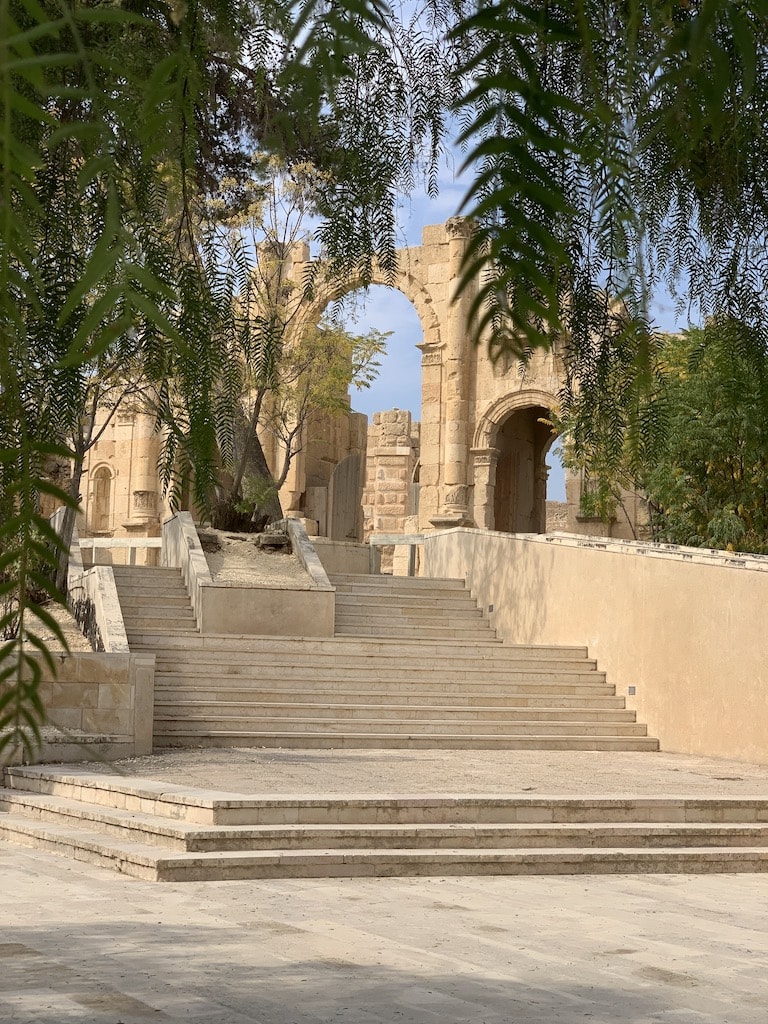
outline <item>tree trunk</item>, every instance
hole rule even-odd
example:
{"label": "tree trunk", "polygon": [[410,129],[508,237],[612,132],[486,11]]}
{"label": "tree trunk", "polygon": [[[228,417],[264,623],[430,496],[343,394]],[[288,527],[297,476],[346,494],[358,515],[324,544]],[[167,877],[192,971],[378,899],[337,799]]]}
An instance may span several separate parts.
{"label": "tree trunk", "polygon": [[78,502],[77,507],[67,506],[64,513],[60,534],[61,546],[58,559],[55,583],[58,590],[66,596],[70,549],[79,507],[80,487],[83,471],[83,456],[79,455],[73,461],[73,470],[68,490],[71,498]]}

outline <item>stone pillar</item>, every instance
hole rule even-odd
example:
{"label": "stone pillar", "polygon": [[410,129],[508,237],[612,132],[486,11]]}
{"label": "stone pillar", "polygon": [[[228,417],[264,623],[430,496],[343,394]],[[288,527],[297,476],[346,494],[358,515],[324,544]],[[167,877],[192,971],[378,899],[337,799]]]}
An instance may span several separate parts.
{"label": "stone pillar", "polygon": [[[404,533],[410,484],[417,456],[412,433],[411,415],[408,411],[396,409],[375,414],[369,428],[363,503],[364,525],[364,540],[372,533]],[[382,551],[382,571],[391,571],[392,549]]]}
{"label": "stone pillar", "polygon": [[468,289],[458,297],[458,282],[461,275],[461,266],[471,233],[470,223],[462,218],[453,218],[446,223],[448,242],[450,318],[444,334],[445,347],[442,384],[443,404],[443,461],[442,500],[438,515],[431,518],[432,524],[438,528],[471,523],[468,506],[469,438],[469,403],[470,375],[468,311],[473,297]]}
{"label": "stone pillar", "polygon": [[426,342],[418,346],[422,353],[422,393],[420,443],[420,476],[419,521],[422,526],[428,525],[432,516],[437,514],[440,506],[441,434],[443,415],[442,401],[443,357],[443,345]]}
{"label": "stone pillar", "polygon": [[496,472],[500,451],[496,448],[472,449],[474,482],[473,509],[473,516],[475,524],[479,527],[487,529],[494,529],[494,500],[496,477]]}

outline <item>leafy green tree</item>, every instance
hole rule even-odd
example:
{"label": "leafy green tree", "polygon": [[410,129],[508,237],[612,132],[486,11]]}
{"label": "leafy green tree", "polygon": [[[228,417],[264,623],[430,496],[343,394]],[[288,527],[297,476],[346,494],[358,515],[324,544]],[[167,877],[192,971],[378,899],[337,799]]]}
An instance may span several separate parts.
{"label": "leafy green tree", "polygon": [[768,382],[761,352],[755,353],[749,334],[733,323],[713,321],[706,329],[687,332],[680,337],[669,337],[664,349],[665,379],[669,426],[665,444],[645,473],[644,482],[649,497],[655,537],[680,544],[768,554]]}

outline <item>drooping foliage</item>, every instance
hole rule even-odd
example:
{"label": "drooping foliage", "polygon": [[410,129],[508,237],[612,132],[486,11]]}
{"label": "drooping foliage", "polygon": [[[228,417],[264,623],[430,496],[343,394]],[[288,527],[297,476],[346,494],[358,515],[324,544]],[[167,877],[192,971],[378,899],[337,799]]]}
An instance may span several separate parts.
{"label": "drooping foliage", "polygon": [[716,315],[738,320],[758,341],[765,336],[766,247],[768,212],[763,170],[768,156],[762,127],[768,115],[768,7],[763,0],[642,0],[505,0],[483,4],[455,30],[467,53],[461,70],[471,81],[459,105],[472,161],[479,169],[467,209],[479,222],[465,270],[465,287],[479,273],[486,275],[474,310],[495,332],[491,350],[534,344],[559,332],[567,343],[569,380],[563,396],[566,411],[580,395],[573,442],[583,465],[617,467],[626,457],[626,444],[653,447],[665,433],[660,404],[648,399],[656,391],[652,299],[659,285],[669,287],[694,322]]}
{"label": "drooping foliage", "polygon": [[[474,176],[465,210],[477,223],[462,285],[482,275],[473,328],[497,352],[540,343],[558,332],[567,339],[570,381],[565,406],[579,393],[589,414],[574,435],[576,457],[614,468],[633,446],[654,446],[664,427],[655,388],[650,296],[658,282],[670,284],[697,315],[728,316],[758,340],[765,337],[766,143],[768,9],[764,0],[479,0],[430,0],[391,8],[379,0],[190,0],[168,3],[163,0],[0,0],[0,416],[3,519],[0,570],[11,568],[16,636],[0,662],[0,730],[20,724],[18,707],[29,707],[34,732],[37,667],[21,653],[35,639],[34,616],[45,612],[27,598],[55,542],[37,512],[43,461],[62,442],[61,424],[77,412],[75,381],[113,346],[132,344],[160,386],[172,438],[194,437],[195,479],[202,494],[214,483],[216,403],[233,390],[221,384],[237,289],[197,234],[199,208],[224,175],[233,180],[232,202],[239,203],[253,150],[311,163],[329,174],[317,205],[323,220],[317,233],[334,273],[369,280],[374,258],[394,272],[396,196],[424,172],[433,191],[446,131],[458,120]],[[182,422],[177,421],[165,380],[184,395]]]}

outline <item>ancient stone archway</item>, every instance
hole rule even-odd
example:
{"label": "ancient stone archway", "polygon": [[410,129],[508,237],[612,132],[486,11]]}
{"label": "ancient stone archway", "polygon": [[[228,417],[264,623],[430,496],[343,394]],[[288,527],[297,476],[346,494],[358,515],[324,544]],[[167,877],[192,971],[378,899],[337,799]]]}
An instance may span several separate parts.
{"label": "ancient stone archway", "polygon": [[[394,286],[413,304],[421,323],[421,424],[417,430],[403,410],[382,411],[370,425],[364,415],[350,412],[333,423],[310,419],[306,429],[307,443],[293,465],[282,496],[285,511],[314,521],[323,536],[330,529],[348,536],[352,529],[352,510],[341,510],[340,501],[350,502],[352,458],[331,485],[334,468],[352,455],[367,453],[365,481],[366,531],[391,532],[425,530],[459,525],[526,530],[543,528],[541,501],[545,484],[543,455],[546,445],[536,425],[540,412],[557,408],[557,397],[563,382],[562,354],[557,350],[534,352],[523,366],[513,357],[491,362],[486,339],[477,340],[469,314],[478,291],[479,282],[458,293],[457,285],[470,236],[469,223],[459,218],[423,229],[421,245],[400,250],[393,278],[375,268],[371,283]],[[89,466],[105,458],[126,469],[121,487],[113,487],[113,518],[121,530],[148,529],[150,516],[156,525],[158,501],[147,512],[158,486],[149,474],[156,464],[156,442],[134,416],[130,425],[119,418],[102,446],[113,443],[107,456],[94,455]],[[328,304],[361,286],[362,281],[324,282],[321,270],[311,264],[309,246],[300,244],[291,249],[292,279],[298,282],[314,276],[315,296],[302,304],[292,330],[297,332],[319,321]],[[512,465],[515,453],[537,467],[522,490]],[[517,511],[495,494],[499,469],[501,486],[508,494],[517,493]],[[418,463],[418,485],[409,479]],[[528,513],[519,511],[527,503]]]}
{"label": "ancient stone archway", "polygon": [[550,427],[542,421],[558,404],[555,394],[535,388],[528,388],[501,396],[490,406],[476,426],[473,442],[474,498],[474,517],[477,525],[504,532],[544,532],[546,527],[546,491],[547,469],[545,459],[555,437]]}
{"label": "ancient stone archway", "polygon": [[[423,339],[419,347],[422,354],[419,505],[419,522],[427,526],[442,516],[455,521],[468,521],[469,391],[470,375],[466,372],[470,351],[466,312],[472,289],[455,302],[456,283],[469,235],[468,224],[459,218],[444,224],[424,229],[421,246],[398,251],[398,270],[392,279],[375,267],[371,283],[394,287],[405,295],[415,308],[422,326]],[[298,317],[294,330],[300,331],[309,324],[317,323],[328,305],[361,286],[361,280],[325,283],[320,279],[316,285],[315,295]],[[311,271],[308,246],[297,246],[292,253],[294,280],[303,280]],[[299,477],[293,485],[293,492],[300,494],[304,489]]]}

